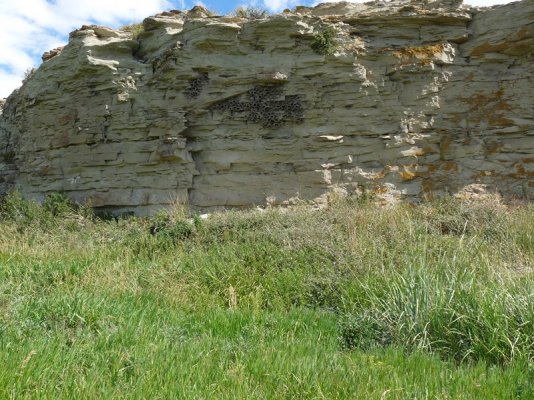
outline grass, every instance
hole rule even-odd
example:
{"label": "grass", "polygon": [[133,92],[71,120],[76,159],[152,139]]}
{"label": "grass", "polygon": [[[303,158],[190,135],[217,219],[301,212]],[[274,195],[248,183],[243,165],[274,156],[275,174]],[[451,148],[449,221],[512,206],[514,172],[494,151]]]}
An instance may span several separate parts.
{"label": "grass", "polygon": [[182,398],[439,399],[530,399],[534,394],[534,210],[532,206],[505,207],[496,202],[470,203],[447,199],[418,206],[380,207],[367,202],[338,200],[322,211],[308,207],[220,213],[204,220],[179,207],[149,219],[98,220],[86,209],[73,210],[61,195],[50,196],[42,206],[23,200],[15,193],[4,199],[0,211],[0,398]]}

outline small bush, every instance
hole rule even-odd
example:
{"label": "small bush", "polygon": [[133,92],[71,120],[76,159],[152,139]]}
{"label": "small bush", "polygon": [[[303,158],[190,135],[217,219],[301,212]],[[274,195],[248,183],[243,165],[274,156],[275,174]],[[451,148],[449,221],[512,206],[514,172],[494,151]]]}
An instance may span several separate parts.
{"label": "small bush", "polygon": [[318,33],[314,35],[313,41],[310,47],[318,54],[325,55],[329,55],[333,54],[337,50],[338,44],[336,40],[336,32],[333,27],[329,27],[324,29]]}
{"label": "small bush", "polygon": [[256,20],[257,19],[264,19],[268,17],[269,16],[269,12],[265,9],[253,7],[239,7],[231,14],[234,16],[241,18]]}
{"label": "small bush", "polygon": [[0,207],[0,219],[3,220],[15,222],[23,226],[38,219],[42,211],[40,207],[36,202],[23,199],[22,195],[19,192],[15,191],[9,193],[1,198]]}
{"label": "small bush", "polygon": [[22,82],[24,83],[26,82],[32,77],[36,70],[34,67],[29,67],[31,68],[27,68],[24,73]]}
{"label": "small bush", "polygon": [[177,241],[185,239],[191,236],[194,232],[194,224],[184,219],[172,219],[167,212],[162,212],[152,217],[149,229],[150,233],[155,236],[167,238],[173,241]]}
{"label": "small bush", "polygon": [[388,327],[383,325],[381,320],[366,312],[359,314],[354,314],[344,315],[339,322],[339,329],[340,333],[339,337],[340,347],[344,350],[360,349],[367,350],[378,347],[385,347],[391,344],[392,340]]}
{"label": "small bush", "polygon": [[77,215],[81,218],[86,218],[90,216],[89,210],[81,209],[73,204],[65,195],[57,193],[53,193],[46,195],[42,205],[33,200],[24,199],[19,192],[15,191],[4,196],[0,202],[0,220],[15,222],[19,230],[23,230],[29,227],[39,227],[47,229],[68,222],[64,226],[70,229],[69,223],[70,219],[64,217]]}
{"label": "small bush", "polygon": [[57,193],[52,193],[47,195],[43,203],[43,207],[44,211],[54,216],[61,216],[70,213],[74,211],[74,206],[68,197],[63,194]]}
{"label": "small bush", "polygon": [[119,30],[129,32],[131,32],[134,40],[137,40],[139,37],[144,31],[144,27],[142,23],[134,23],[126,25],[125,25],[119,28]]}

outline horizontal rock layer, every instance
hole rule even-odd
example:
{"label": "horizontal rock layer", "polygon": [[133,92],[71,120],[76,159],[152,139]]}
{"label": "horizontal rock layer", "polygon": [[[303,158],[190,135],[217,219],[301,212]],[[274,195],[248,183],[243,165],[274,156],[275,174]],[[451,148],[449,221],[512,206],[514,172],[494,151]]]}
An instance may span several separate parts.
{"label": "horizontal rock layer", "polygon": [[173,11],[145,19],[141,35],[90,25],[71,33],[68,45],[47,53],[43,65],[3,104],[0,119],[0,193],[16,186],[25,196],[41,199],[49,192],[64,192],[78,202],[90,201],[93,207],[147,214],[179,199],[198,209],[289,203],[299,198],[322,202],[329,192],[364,193],[389,198],[420,199],[446,193],[496,191],[506,196],[534,199],[534,130],[533,107],[534,1],[530,0],[489,9],[466,8],[452,1],[324,4],[314,8],[298,7],[293,11],[259,20],[209,16],[200,6],[187,13]]}

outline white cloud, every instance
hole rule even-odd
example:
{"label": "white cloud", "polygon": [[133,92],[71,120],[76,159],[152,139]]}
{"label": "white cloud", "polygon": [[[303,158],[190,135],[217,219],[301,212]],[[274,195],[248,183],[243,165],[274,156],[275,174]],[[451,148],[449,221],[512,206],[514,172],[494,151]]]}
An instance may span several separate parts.
{"label": "white cloud", "polygon": [[[5,97],[20,85],[25,70],[37,65],[40,56],[43,52],[65,43],[67,34],[82,25],[94,23],[112,26],[116,26],[129,22],[137,21],[147,16],[163,10],[174,8],[170,0],[14,0],[0,0],[0,98]],[[178,4],[184,3],[180,0]]]}

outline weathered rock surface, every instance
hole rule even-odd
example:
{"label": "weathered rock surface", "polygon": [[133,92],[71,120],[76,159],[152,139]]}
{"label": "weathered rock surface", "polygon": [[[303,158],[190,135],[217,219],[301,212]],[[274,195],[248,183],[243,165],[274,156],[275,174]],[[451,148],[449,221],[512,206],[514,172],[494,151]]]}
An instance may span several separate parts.
{"label": "weathered rock surface", "polygon": [[[27,82],[7,99],[0,117],[0,192],[16,186],[25,196],[42,198],[46,193],[60,191],[81,202],[89,199],[95,207],[148,213],[179,198],[197,208],[234,207],[290,202],[296,198],[322,201],[330,190],[352,193],[371,192],[379,196],[417,199],[442,193],[496,191],[506,196],[534,199],[534,0],[528,0],[490,9],[467,8],[454,1],[417,1],[325,4],[259,20],[209,16],[199,6],[188,13],[168,12],[144,20],[144,32],[135,40],[130,33],[91,25],[71,33],[69,44],[46,55],[46,60]],[[337,49],[333,54],[317,54],[312,45],[329,26],[335,30]]]}

